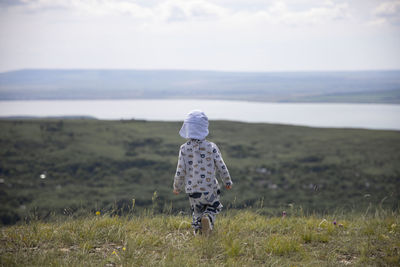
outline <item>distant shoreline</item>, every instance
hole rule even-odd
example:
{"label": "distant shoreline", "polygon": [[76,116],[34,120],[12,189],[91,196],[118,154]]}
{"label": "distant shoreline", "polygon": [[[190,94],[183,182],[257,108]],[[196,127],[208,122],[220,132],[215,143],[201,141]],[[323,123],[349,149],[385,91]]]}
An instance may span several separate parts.
{"label": "distant shoreline", "polygon": [[163,100],[187,100],[216,101],[234,101],[243,102],[258,103],[281,104],[344,104],[357,104],[396,105],[400,105],[400,101],[390,102],[384,102],[372,101],[368,102],[360,100],[356,101],[348,101],[334,100],[330,101],[306,100],[280,101],[273,101],[253,99],[247,99],[225,98],[196,98],[196,99],[188,97],[189,98],[182,98],[173,97],[169,98],[35,98],[1,99],[0,97],[0,102],[4,101],[5,102],[30,101],[131,101],[129,100],[138,101],[147,101],[156,100],[154,101]]}
{"label": "distant shoreline", "polygon": [[244,101],[275,103],[374,103],[400,104],[400,70],[373,71],[285,72],[238,72],[174,70],[73,70],[64,70],[28,69],[23,70],[0,73],[0,100],[4,101],[21,100],[87,100],[94,99],[98,100],[143,99],[194,99]]}

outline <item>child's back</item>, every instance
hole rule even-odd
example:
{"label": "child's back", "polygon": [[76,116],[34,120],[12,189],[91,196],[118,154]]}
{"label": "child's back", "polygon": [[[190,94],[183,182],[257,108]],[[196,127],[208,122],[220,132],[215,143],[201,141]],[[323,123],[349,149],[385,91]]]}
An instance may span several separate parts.
{"label": "child's back", "polygon": [[188,194],[193,214],[193,220],[192,224],[196,232],[200,229],[207,234],[212,230],[215,221],[215,217],[223,207],[219,200],[220,188],[216,175],[218,173],[227,189],[231,188],[232,182],[227,168],[218,147],[213,143],[204,139],[208,134],[208,118],[202,111],[193,111],[188,114],[180,131],[181,137],[189,139],[180,147],[179,154],[178,165],[174,180],[174,193],[177,194],[183,190]]}
{"label": "child's back", "polygon": [[230,185],[231,181],[229,173],[222,158],[218,147],[213,143],[207,140],[203,140],[191,139],[180,147],[178,164],[176,176],[178,184],[175,184],[175,188],[185,188],[185,193],[204,192],[216,191],[220,189],[218,181],[216,178],[216,170],[217,170],[223,182]]}

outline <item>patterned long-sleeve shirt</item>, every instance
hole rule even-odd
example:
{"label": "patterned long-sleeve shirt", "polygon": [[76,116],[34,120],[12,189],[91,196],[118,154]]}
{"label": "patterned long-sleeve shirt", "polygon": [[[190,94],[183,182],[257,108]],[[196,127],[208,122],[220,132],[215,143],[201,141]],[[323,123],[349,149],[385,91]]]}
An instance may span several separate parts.
{"label": "patterned long-sleeve shirt", "polygon": [[217,191],[220,187],[216,177],[217,172],[225,185],[231,185],[232,183],[230,175],[217,146],[213,143],[206,140],[191,140],[180,146],[178,164],[173,186],[175,190],[182,191],[184,190],[187,193]]}

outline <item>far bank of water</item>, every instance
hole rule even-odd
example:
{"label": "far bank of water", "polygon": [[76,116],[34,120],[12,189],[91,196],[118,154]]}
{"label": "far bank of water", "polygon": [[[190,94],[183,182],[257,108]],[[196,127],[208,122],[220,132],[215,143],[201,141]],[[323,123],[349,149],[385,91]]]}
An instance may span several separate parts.
{"label": "far bank of water", "polygon": [[112,120],[127,119],[137,119],[167,121],[182,121],[186,113],[194,109],[201,109],[209,116],[210,120],[227,120],[247,122],[274,123],[320,127],[347,128],[386,129],[400,130],[400,105],[374,104],[348,104],[314,103],[268,103],[237,101],[205,100],[75,100],[71,101],[65,100],[35,101],[0,101],[0,117],[21,116],[47,117],[60,116],[91,116],[100,119]]}

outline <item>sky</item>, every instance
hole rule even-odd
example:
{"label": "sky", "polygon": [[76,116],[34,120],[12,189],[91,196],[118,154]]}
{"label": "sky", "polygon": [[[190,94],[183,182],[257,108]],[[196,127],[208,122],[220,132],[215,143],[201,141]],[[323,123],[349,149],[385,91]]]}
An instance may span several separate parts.
{"label": "sky", "polygon": [[400,0],[121,0],[0,0],[0,72],[30,68],[63,69],[167,69],[235,71],[315,71],[400,69]]}

